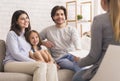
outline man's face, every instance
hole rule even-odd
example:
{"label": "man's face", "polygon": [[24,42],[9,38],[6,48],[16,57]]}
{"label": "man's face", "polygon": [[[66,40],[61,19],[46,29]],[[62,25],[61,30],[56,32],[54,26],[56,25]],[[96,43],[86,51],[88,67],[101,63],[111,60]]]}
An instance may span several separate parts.
{"label": "man's face", "polygon": [[61,8],[60,10],[57,10],[55,14],[55,16],[53,16],[53,19],[56,24],[61,25],[66,22],[65,21],[65,19],[66,21],[64,12]]}

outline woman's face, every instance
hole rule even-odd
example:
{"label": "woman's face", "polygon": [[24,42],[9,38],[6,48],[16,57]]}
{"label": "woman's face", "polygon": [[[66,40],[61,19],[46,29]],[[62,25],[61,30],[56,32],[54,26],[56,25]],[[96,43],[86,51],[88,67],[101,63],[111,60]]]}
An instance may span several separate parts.
{"label": "woman's face", "polygon": [[25,14],[21,14],[18,19],[17,23],[21,28],[23,30],[26,28],[28,28],[30,20],[29,22],[29,20],[28,16]]}
{"label": "woman's face", "polygon": [[34,46],[38,45],[39,41],[39,37],[37,33],[33,32],[30,34],[29,40],[30,38],[30,43]]}
{"label": "woman's face", "polygon": [[65,15],[63,10],[61,9],[59,10],[57,10],[54,17],[53,18],[55,23],[59,25],[63,25],[61,24],[65,23]]}

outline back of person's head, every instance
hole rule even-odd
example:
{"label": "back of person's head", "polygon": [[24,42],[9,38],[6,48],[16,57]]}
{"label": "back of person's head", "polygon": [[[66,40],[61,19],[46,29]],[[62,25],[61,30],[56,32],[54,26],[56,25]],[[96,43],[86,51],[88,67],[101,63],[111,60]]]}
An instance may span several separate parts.
{"label": "back of person's head", "polygon": [[120,42],[120,0],[108,0],[109,4],[109,11],[112,24],[114,30],[115,40]]}
{"label": "back of person's head", "polygon": [[39,46],[43,44],[42,43],[38,32],[34,30],[30,30],[29,32],[28,30],[25,36],[27,42],[31,44],[31,46],[33,46],[30,41],[30,37],[31,33],[36,33],[38,35],[39,41],[38,45],[36,46],[41,47]]}
{"label": "back of person's head", "polygon": [[53,8],[51,12],[51,16],[53,21],[55,20],[53,18],[58,10],[63,10],[64,12],[65,17],[67,20],[67,12],[65,7],[63,6],[57,6],[53,7]]}
{"label": "back of person's head", "polygon": [[101,7],[102,7],[104,11],[108,11],[109,9],[109,5],[108,0],[101,0]]}
{"label": "back of person's head", "polygon": [[[24,11],[22,10],[18,10],[14,12],[12,16],[11,24],[10,28],[11,26],[10,30],[11,32],[11,30],[15,32],[19,37],[21,32],[21,27],[17,24],[18,18],[21,16],[19,15],[26,14],[28,17],[29,18],[28,14]],[[25,29],[25,33],[31,29],[30,22],[28,28]]]}

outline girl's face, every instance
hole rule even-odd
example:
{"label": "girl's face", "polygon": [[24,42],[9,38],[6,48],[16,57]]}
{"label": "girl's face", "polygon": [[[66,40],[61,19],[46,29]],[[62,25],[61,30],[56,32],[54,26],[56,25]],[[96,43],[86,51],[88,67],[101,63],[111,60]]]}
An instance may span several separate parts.
{"label": "girl's face", "polygon": [[17,23],[21,28],[23,30],[26,28],[28,28],[30,20],[29,22],[29,20],[28,16],[25,14],[21,14],[18,19],[17,22]]}
{"label": "girl's face", "polygon": [[53,18],[55,23],[59,25],[63,25],[61,24],[65,23],[65,15],[63,10],[61,9],[59,10],[57,10],[54,17]]}
{"label": "girl's face", "polygon": [[39,36],[36,34],[38,33],[32,32],[29,37],[30,41],[30,43],[34,46],[38,45],[39,41]]}

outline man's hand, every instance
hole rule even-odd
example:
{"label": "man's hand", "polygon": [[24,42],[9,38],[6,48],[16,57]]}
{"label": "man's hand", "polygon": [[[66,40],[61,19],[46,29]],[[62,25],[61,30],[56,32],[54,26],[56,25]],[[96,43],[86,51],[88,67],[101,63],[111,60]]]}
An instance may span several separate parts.
{"label": "man's hand", "polygon": [[74,56],[74,61],[78,62],[80,59],[80,57],[78,57]]}
{"label": "man's hand", "polygon": [[51,48],[55,45],[50,41],[44,41],[42,44],[46,46],[47,48]]}

